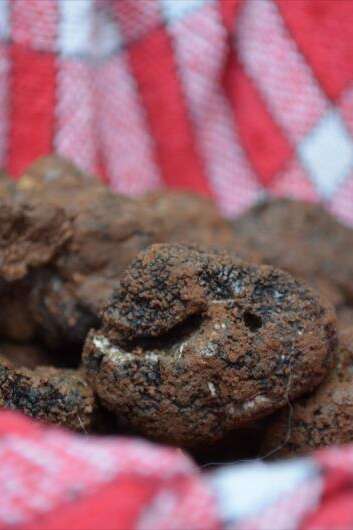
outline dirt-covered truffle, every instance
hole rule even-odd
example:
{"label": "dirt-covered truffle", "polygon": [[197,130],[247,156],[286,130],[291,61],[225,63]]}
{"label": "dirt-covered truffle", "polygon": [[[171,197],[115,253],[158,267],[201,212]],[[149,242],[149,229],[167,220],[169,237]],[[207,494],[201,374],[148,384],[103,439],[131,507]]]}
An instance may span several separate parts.
{"label": "dirt-covered truffle", "polygon": [[0,199],[0,280],[8,282],[22,279],[33,269],[48,264],[71,237],[71,221],[61,208],[45,204],[34,198],[21,200],[7,198]]}
{"label": "dirt-covered truffle", "polygon": [[347,328],[344,334],[340,334],[340,345],[338,351],[337,363],[328,376],[315,392],[294,402],[271,418],[267,427],[261,454],[269,454],[274,458],[299,454],[304,454],[318,448],[334,444],[353,442],[353,326],[349,332]]}
{"label": "dirt-covered truffle", "polygon": [[29,305],[29,300],[32,284],[30,278],[37,269],[41,270],[54,260],[64,249],[71,237],[71,222],[63,210],[59,208],[43,204],[38,200],[29,198],[23,201],[16,196],[0,198],[0,304],[1,308],[0,323],[0,336],[17,341],[30,341],[35,334],[36,327]]}
{"label": "dirt-covered truffle", "polygon": [[353,303],[353,230],[341,224],[320,205],[285,199],[279,199],[262,203],[256,206],[233,223],[236,241],[239,248],[255,251],[262,255],[263,262],[286,270],[296,277],[304,279],[321,290],[332,302],[337,307],[346,302]]}
{"label": "dirt-covered truffle", "polygon": [[90,332],[84,349],[83,362],[88,377],[104,404],[140,432],[150,437],[186,446],[208,443],[223,437],[226,432],[269,414],[284,405],[289,398],[295,398],[312,389],[322,380],[332,363],[336,344],[335,319],[331,309],[321,304],[316,294],[286,273],[268,266],[251,265],[225,253],[199,250],[185,245],[152,245],[138,256],[124,274],[104,314],[102,328]]}
{"label": "dirt-covered truffle", "polygon": [[34,287],[30,302],[33,316],[40,329],[41,334],[49,345],[65,340],[82,343],[89,328],[97,324],[100,308],[110,295],[117,278],[139,251],[158,239],[159,227],[139,202],[113,193],[95,179],[78,170],[64,159],[54,156],[41,159],[28,169],[18,185],[18,195],[22,198],[40,197],[47,206],[62,209],[71,222],[72,236],[64,252],[60,253],[45,272],[40,271],[33,283]]}
{"label": "dirt-covered truffle", "polygon": [[3,351],[0,350],[0,407],[21,411],[30,416],[45,422],[61,425],[77,431],[85,431],[90,429],[94,419],[95,407],[95,400],[93,392],[80,372],[74,370],[62,369],[46,366],[38,366],[32,369],[17,367],[2,355]]}

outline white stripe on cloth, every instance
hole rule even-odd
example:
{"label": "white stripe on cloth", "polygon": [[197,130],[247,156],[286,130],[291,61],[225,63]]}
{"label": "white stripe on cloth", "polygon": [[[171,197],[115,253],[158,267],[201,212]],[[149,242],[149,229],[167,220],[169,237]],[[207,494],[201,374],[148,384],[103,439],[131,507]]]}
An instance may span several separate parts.
{"label": "white stripe on cloth", "polygon": [[94,85],[94,72],[92,67],[89,63],[62,57],[58,60],[56,120],[56,132],[54,142],[56,152],[71,160],[84,170],[90,172],[95,172],[97,164],[97,150],[95,129],[96,125],[95,118]]}
{"label": "white stripe on cloth", "polygon": [[217,498],[221,517],[226,523],[233,522],[250,517],[256,517],[256,514],[264,510],[277,502],[287,494],[291,494],[306,481],[319,476],[319,471],[311,459],[297,459],[294,460],[268,464],[263,462],[259,462],[236,465],[219,469],[209,476],[209,482]]}
{"label": "white stripe on cloth", "polygon": [[0,39],[5,39],[5,40],[9,38],[11,33],[10,16],[10,11],[9,0],[1,0],[0,3]]}
{"label": "white stripe on cloth", "polygon": [[93,47],[94,11],[93,0],[61,0],[58,2],[59,14],[59,24],[58,47],[59,53],[65,56],[80,56],[90,54]]}
{"label": "white stripe on cloth", "polygon": [[303,56],[299,51],[295,42],[284,26],[283,21],[274,2],[266,1],[256,2],[250,1],[245,4],[238,22],[236,36],[236,45],[239,53],[239,57],[250,77],[255,81],[258,88],[265,98],[269,108],[274,115],[276,120],[290,136],[293,141],[298,141],[312,128],[328,107],[328,101],[315,79],[310,67],[305,62]]}
{"label": "white stripe on cloth", "polygon": [[216,4],[207,4],[183,20],[178,21],[168,28],[174,42],[174,47],[187,101],[189,105],[197,139],[212,189],[223,212],[227,215],[240,213],[259,198],[260,187],[240,145],[235,128],[231,110],[221,86],[220,79],[228,46],[226,32],[220,21]]}
{"label": "white stripe on cloth", "polygon": [[96,72],[97,120],[98,134],[100,138],[103,158],[105,162],[110,179],[111,187],[116,191],[127,194],[136,195],[159,186],[161,181],[160,171],[154,159],[154,152],[153,139],[149,133],[144,109],[139,97],[135,80],[129,68],[125,52],[121,52],[120,54],[104,62]]}

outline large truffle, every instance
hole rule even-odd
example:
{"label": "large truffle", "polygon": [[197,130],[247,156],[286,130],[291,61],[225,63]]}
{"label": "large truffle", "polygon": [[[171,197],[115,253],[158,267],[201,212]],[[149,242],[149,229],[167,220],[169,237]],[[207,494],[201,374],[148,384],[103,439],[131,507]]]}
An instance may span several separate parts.
{"label": "large truffle", "polygon": [[233,225],[237,246],[242,249],[258,252],[262,257],[263,262],[286,270],[296,277],[304,279],[321,290],[331,301],[337,307],[346,302],[353,303],[353,231],[342,225],[321,206],[288,199],[282,199],[265,202],[256,206],[243,216],[235,221]]}
{"label": "large truffle", "polygon": [[104,314],[102,327],[88,335],[83,356],[83,363],[88,377],[104,404],[138,431],[153,438],[187,446],[209,443],[223,437],[226,432],[269,414],[284,405],[287,401],[313,389],[322,379],[331,365],[336,343],[335,321],[331,308],[322,306],[316,294],[286,273],[267,266],[254,266],[227,254],[200,250],[180,245],[154,245],[138,256],[124,274]]}
{"label": "large truffle", "polygon": [[292,456],[298,454],[305,454],[315,449],[329,445],[353,442],[353,326],[349,334],[347,328],[344,334],[340,334],[340,345],[336,365],[325,380],[314,393],[296,401],[278,413],[271,419],[267,428],[261,454],[275,457]]}

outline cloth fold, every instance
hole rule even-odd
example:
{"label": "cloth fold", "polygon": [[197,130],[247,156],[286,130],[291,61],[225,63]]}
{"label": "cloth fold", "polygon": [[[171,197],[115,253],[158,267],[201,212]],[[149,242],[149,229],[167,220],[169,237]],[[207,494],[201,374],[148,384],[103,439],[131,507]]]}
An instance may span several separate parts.
{"label": "cloth fold", "polygon": [[138,439],[119,437],[99,437],[75,434],[53,427],[43,426],[17,413],[2,411],[0,417],[0,529],[91,530],[226,530],[277,530],[351,529],[353,525],[353,446],[320,450],[309,457],[274,463],[255,462],[246,464],[230,464],[207,473],[201,472],[186,454],[177,449],[160,446]]}

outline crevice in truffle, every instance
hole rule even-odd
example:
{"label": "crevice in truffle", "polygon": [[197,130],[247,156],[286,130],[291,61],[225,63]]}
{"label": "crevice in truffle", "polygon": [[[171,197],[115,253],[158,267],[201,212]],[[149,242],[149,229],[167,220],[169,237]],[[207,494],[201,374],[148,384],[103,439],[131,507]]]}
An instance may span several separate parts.
{"label": "crevice in truffle", "polygon": [[168,331],[157,337],[147,337],[130,340],[124,344],[124,347],[130,351],[141,349],[145,351],[157,351],[169,353],[175,353],[175,349],[180,349],[181,346],[196,333],[199,331],[204,319],[203,315],[191,315],[182,322],[178,324]]}
{"label": "crevice in truffle", "polygon": [[243,317],[244,322],[245,326],[249,328],[251,332],[255,332],[262,327],[263,322],[261,317],[249,311],[245,311]]}

